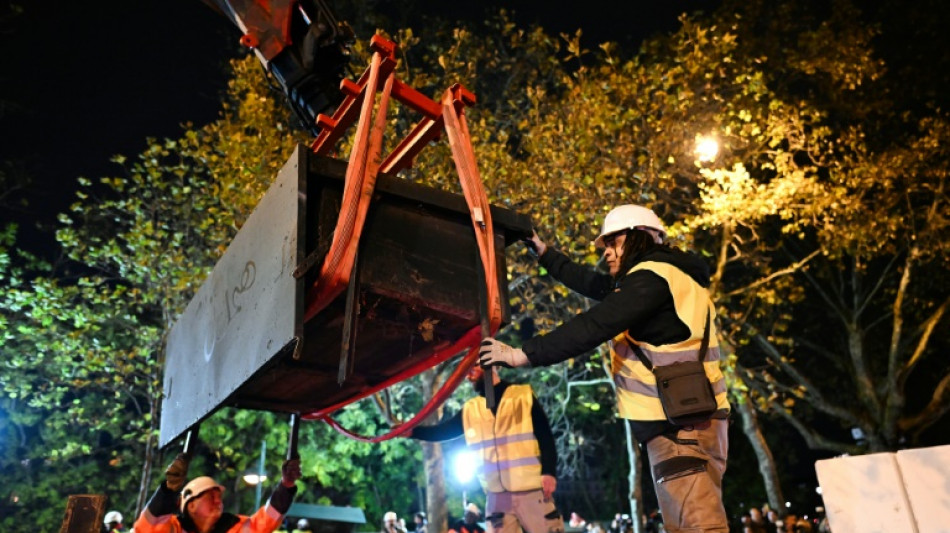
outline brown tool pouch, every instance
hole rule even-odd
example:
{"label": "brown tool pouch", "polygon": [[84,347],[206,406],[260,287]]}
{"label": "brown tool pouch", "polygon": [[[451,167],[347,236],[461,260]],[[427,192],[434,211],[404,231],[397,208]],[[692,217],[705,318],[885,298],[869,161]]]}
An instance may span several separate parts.
{"label": "brown tool pouch", "polygon": [[717,402],[703,364],[698,361],[688,361],[665,366],[658,366],[653,368],[653,373],[656,378],[658,395],[667,418],[671,423],[681,426],[692,426],[709,420],[717,409]]}
{"label": "brown tool pouch", "polygon": [[668,421],[679,426],[694,426],[708,421],[717,410],[717,403],[714,392],[705,371],[703,362],[708,349],[709,337],[710,313],[707,311],[704,333],[697,360],[676,363],[663,366],[653,366],[636,343],[631,342],[631,346],[637,356],[644,365],[653,372],[656,380],[658,397]]}

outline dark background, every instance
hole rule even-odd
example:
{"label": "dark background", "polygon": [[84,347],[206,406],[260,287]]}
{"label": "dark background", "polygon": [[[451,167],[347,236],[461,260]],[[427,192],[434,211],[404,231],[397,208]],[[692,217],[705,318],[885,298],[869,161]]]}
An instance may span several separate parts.
{"label": "dark background", "polygon": [[[6,5],[0,6],[0,48],[4,64],[0,72],[0,161],[17,161],[32,180],[32,186],[16,198],[28,200],[28,205],[7,206],[0,221],[18,220],[25,231],[36,222],[45,225],[36,238],[51,238],[55,216],[73,202],[76,179],[81,176],[94,179],[116,173],[121,169],[108,161],[114,154],[133,155],[144,149],[146,137],[177,137],[185,121],[202,125],[215,119],[219,109],[218,97],[225,87],[226,60],[246,52],[238,45],[239,29],[199,0],[144,0],[52,1],[15,0],[23,9],[18,15]],[[482,18],[490,8],[503,7],[513,11],[519,24],[538,23],[554,34],[582,29],[589,47],[608,40],[636,48],[643,38],[658,31],[674,30],[680,13],[715,6],[716,0],[686,0],[666,2],[593,0],[563,3],[534,0],[496,0],[477,2],[379,0],[365,3],[400,24],[422,25],[425,16],[439,16],[453,20]],[[331,4],[339,13],[352,12],[355,6],[332,0]]]}

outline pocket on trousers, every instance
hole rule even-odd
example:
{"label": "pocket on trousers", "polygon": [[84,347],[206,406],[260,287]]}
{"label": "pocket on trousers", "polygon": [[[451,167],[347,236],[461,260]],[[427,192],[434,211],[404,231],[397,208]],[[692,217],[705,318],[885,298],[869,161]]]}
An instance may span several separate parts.
{"label": "pocket on trousers", "polygon": [[653,473],[656,483],[662,483],[683,477],[705,472],[707,464],[707,460],[698,457],[688,456],[678,456],[661,462],[656,464],[653,469]]}

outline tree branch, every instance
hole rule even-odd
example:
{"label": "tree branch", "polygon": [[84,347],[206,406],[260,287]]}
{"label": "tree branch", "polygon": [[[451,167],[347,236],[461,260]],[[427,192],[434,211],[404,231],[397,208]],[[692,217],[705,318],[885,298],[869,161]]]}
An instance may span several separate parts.
{"label": "tree branch", "polygon": [[912,355],[904,366],[900,372],[902,380],[906,378],[906,375],[910,373],[922,357],[933,331],[942,318],[950,304],[950,297],[948,297],[929,318],[928,317],[922,326],[923,331]]}
{"label": "tree branch", "polygon": [[783,269],[775,271],[769,275],[754,282],[746,286],[729,292],[725,294],[726,298],[747,292],[758,287],[766,284],[779,277],[794,273],[798,271],[812,259],[820,253],[820,250],[815,250],[803,259],[796,262]]}
{"label": "tree branch", "polygon": [[[789,411],[783,408],[773,408],[769,411],[773,411],[781,416],[793,426],[805,440],[810,449],[826,449],[846,453],[855,454],[862,453],[863,449],[859,446],[855,445],[851,445],[827,439],[807,427],[796,417]],[[767,391],[763,389],[760,383],[754,379],[743,380],[746,384],[764,398],[768,397]]]}
{"label": "tree branch", "polygon": [[[826,400],[819,389],[814,386],[809,380],[783,358],[773,344],[763,337],[761,333],[753,331],[752,338],[757,345],[764,350],[768,358],[776,364],[794,380],[798,383],[808,396],[807,402],[821,411],[829,415],[847,422],[853,425],[861,425],[860,419],[857,415]],[[776,386],[791,394],[796,395],[793,388],[776,381]]]}
{"label": "tree branch", "polygon": [[847,318],[844,312],[843,306],[841,302],[835,302],[827,292],[821,285],[816,278],[815,278],[806,270],[802,270],[802,272],[806,278],[815,289],[821,297],[829,306],[832,309],[842,322],[847,323]]}
{"label": "tree branch", "polygon": [[929,403],[917,414],[913,416],[903,417],[898,421],[897,425],[903,431],[907,432],[913,430],[913,435],[915,438],[927,428],[931,426],[950,411],[950,371],[942,377],[933,394]]}

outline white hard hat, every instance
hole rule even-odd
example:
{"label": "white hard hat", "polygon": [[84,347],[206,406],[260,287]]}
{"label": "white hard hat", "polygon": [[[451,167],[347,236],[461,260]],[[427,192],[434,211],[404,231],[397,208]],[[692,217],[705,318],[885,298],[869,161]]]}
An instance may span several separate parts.
{"label": "white hard hat", "polygon": [[466,511],[474,513],[478,515],[482,514],[481,513],[480,510],[477,505],[473,503],[469,503],[466,507]]}
{"label": "white hard hat", "polygon": [[384,517],[384,521],[396,521],[397,519],[397,515],[394,511],[390,511],[385,513]]}
{"label": "white hard hat", "polygon": [[106,526],[113,522],[122,524],[123,516],[117,511],[110,511],[104,516],[103,522]]}
{"label": "white hard hat", "polygon": [[304,529],[309,529],[310,526],[308,520],[304,518],[301,518],[297,523],[297,529],[303,530]]}
{"label": "white hard hat", "polygon": [[639,227],[651,228],[660,232],[661,236],[665,237],[666,231],[662,222],[654,212],[646,207],[630,204],[615,207],[606,215],[601,233],[594,241],[596,247],[604,247],[603,239],[606,235]]}
{"label": "white hard hat", "polygon": [[225,488],[214,480],[214,479],[208,476],[200,476],[190,481],[184,488],[181,493],[180,511],[184,512],[187,504],[189,501],[198,497],[209,490],[217,488],[223,493]]}

